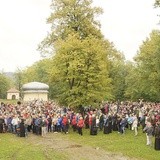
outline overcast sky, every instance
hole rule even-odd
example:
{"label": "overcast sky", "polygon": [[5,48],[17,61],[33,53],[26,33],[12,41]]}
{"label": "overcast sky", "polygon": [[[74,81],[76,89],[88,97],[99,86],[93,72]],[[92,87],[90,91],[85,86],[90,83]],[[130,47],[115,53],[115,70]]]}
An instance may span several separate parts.
{"label": "overcast sky", "polygon": [[[23,68],[31,65],[37,61],[41,59],[40,54],[37,50],[38,44],[43,40],[50,28],[50,26],[46,24],[46,19],[50,14],[51,10],[50,9],[51,0],[1,0],[0,3],[0,71],[14,71],[18,68],[24,69]],[[143,40],[148,37],[150,32],[154,29],[160,29],[160,26],[157,25],[158,21],[158,10],[153,8],[154,0],[94,0],[95,5],[103,7],[104,13],[99,18],[101,22],[102,28],[102,32],[105,36],[109,40],[114,43],[116,48],[121,51],[125,54],[126,59],[132,60]]]}

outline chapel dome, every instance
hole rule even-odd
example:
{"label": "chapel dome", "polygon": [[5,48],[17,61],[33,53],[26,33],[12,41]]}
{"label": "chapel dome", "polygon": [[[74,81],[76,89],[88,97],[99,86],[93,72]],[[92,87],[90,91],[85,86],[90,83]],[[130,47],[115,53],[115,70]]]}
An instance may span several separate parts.
{"label": "chapel dome", "polygon": [[29,82],[31,83],[24,84],[22,87],[22,88],[24,91],[29,90],[48,90],[49,88],[49,86],[47,84],[39,82]]}

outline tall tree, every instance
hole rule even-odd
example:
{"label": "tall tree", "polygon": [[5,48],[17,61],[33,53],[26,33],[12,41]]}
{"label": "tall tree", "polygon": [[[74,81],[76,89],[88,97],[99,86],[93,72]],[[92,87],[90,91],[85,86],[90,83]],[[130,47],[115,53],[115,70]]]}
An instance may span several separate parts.
{"label": "tall tree", "polygon": [[[83,104],[87,105],[88,104],[92,104],[96,101],[102,101],[107,94],[107,91],[109,91],[109,84],[110,80],[108,79],[106,58],[105,45],[103,46],[99,40],[95,38],[90,36],[84,40],[80,40],[74,36],[69,36],[66,42],[62,41],[58,42],[55,48],[58,48],[56,56],[54,58],[55,67],[52,74],[54,78],[60,82],[60,86],[59,91],[63,91],[60,94],[60,99],[64,101],[68,104],[74,105]],[[56,85],[57,87],[57,82]]]}
{"label": "tall tree", "polygon": [[146,39],[140,47],[139,52],[135,58],[135,60],[136,64],[131,76],[128,78],[128,82],[130,82],[130,91],[132,92],[132,96],[135,95],[139,96],[139,98],[144,98],[145,100],[152,101],[159,101],[160,97],[160,57],[160,31],[154,30],[150,35],[150,37]]}
{"label": "tall tree", "polygon": [[160,7],[160,0],[155,0],[155,7]]}
{"label": "tall tree", "polygon": [[121,101],[125,99],[125,91],[126,87],[125,84],[125,80],[127,73],[126,68],[125,59],[124,55],[115,49],[113,47],[112,52],[112,53],[110,57],[110,66],[109,73],[110,77],[112,80],[111,85],[112,83],[112,89],[113,99],[117,101],[117,100],[121,100]]}
{"label": "tall tree", "polygon": [[133,62],[128,61],[125,66],[125,68],[127,72],[127,74],[125,78],[125,83],[126,87],[125,92],[125,98],[128,100],[136,101],[141,98],[144,97],[143,90],[142,92],[141,85],[142,85],[141,82],[141,75],[139,73],[139,69],[136,64],[137,63]]}
{"label": "tall tree", "polygon": [[0,98],[4,99],[5,97],[6,99],[7,91],[10,87],[10,82],[11,80],[4,75],[5,74],[0,73]]}
{"label": "tall tree", "polygon": [[22,86],[24,83],[24,77],[23,70],[19,68],[17,68],[16,72],[14,74],[15,84],[16,88],[20,91],[20,97],[22,97]]}
{"label": "tall tree", "polygon": [[53,86],[58,92],[56,96],[59,102],[63,104],[74,106],[91,104],[93,105],[101,101],[106,97],[110,98],[110,80],[108,77],[108,54],[107,47],[111,44],[104,40],[103,36],[100,31],[100,26],[98,21],[94,20],[95,16],[99,15],[102,11],[100,8],[92,7],[92,0],[53,0],[51,6],[53,10],[51,15],[48,19],[48,23],[52,23],[51,32],[47,37],[41,44],[40,49],[44,54],[48,48],[54,56],[53,59],[53,65],[50,71],[51,75],[51,81]]}
{"label": "tall tree", "polygon": [[92,3],[92,0],[54,0],[53,2],[52,0],[51,8],[53,11],[47,21],[47,23],[51,24],[51,33],[44,39],[39,47],[40,50],[42,54],[49,53],[52,55],[55,53],[54,46],[54,41],[55,43],[58,39],[62,39],[65,40],[68,36],[70,34],[79,33],[79,39],[83,39],[90,35],[93,35],[98,38],[102,38],[102,35],[100,31],[100,24],[98,21],[94,20],[95,16],[97,16],[102,13],[102,9],[97,7],[91,7]]}
{"label": "tall tree", "polygon": [[51,59],[45,58],[47,59],[44,59],[34,63],[32,66],[26,68],[23,72],[24,82],[27,83],[33,81],[38,81],[44,83],[48,83],[49,81],[48,82],[49,77],[48,79],[49,72],[48,74],[50,67],[51,63]]}

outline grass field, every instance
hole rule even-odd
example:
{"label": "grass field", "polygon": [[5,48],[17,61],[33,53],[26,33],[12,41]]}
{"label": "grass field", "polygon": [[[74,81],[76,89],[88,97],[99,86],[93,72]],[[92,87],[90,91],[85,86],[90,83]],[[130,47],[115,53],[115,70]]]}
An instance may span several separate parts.
{"label": "grass field", "polygon": [[45,148],[44,150],[43,146],[38,146],[30,143],[27,138],[23,138],[17,137],[14,135],[10,134],[6,133],[8,134],[1,134],[0,137],[0,160],[45,160],[52,159],[53,156],[55,160],[57,159],[57,160],[61,159],[63,160],[65,159],[65,155],[58,153],[55,151],[53,151],[49,153],[45,152]]}
{"label": "grass field", "polygon": [[[139,134],[135,138],[133,131],[127,130],[126,135],[121,135],[116,132],[106,135],[101,132],[99,132],[97,136],[90,136],[89,131],[84,129],[84,134],[85,135],[81,136],[76,133],[71,132],[67,135],[61,134],[48,133],[47,137],[43,138],[39,136],[34,136],[31,134],[26,138],[21,138],[9,133],[0,134],[0,160],[68,160],[73,159],[82,160],[86,160],[91,159],[86,157],[87,154],[90,154],[98,160],[99,159],[96,153],[100,152],[101,154],[108,153],[114,155],[116,154],[123,158],[128,157],[127,159],[150,160],[160,160],[160,151],[155,151],[153,147],[146,146],[146,138],[144,133],[139,130]],[[82,148],[73,148],[73,143],[74,141],[74,146],[78,146]],[[76,156],[80,150],[82,155]],[[74,153],[76,158],[73,157],[71,158],[73,151]],[[85,150],[88,146],[89,150]],[[102,155],[101,159],[103,159],[103,155]],[[154,143],[154,137],[153,140]],[[115,158],[109,158],[114,159]]]}
{"label": "grass field", "polygon": [[145,133],[143,133],[140,130],[138,136],[134,136],[134,132],[132,131],[127,130],[127,133],[124,135],[119,134],[116,132],[106,135],[102,133],[99,133],[99,135],[94,137],[89,135],[90,134],[84,133],[87,134],[80,139],[79,139],[77,135],[74,136],[70,135],[70,138],[75,141],[79,141],[79,143],[84,143],[90,146],[95,147],[99,147],[104,149],[104,150],[116,153],[121,153],[126,156],[139,159],[152,160],[160,160],[160,151],[155,151],[154,148],[154,137],[153,140],[153,147],[146,146],[146,140]]}

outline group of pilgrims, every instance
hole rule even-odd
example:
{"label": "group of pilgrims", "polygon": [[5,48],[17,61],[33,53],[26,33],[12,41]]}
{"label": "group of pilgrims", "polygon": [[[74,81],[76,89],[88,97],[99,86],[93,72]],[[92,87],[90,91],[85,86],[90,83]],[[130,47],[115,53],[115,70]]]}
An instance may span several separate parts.
{"label": "group of pilgrims", "polygon": [[45,137],[48,132],[61,133],[68,134],[71,129],[75,132],[82,136],[83,134],[83,129],[88,129],[90,134],[96,136],[99,132],[103,132],[105,134],[109,134],[116,131],[120,134],[126,134],[127,129],[133,131],[135,137],[140,131],[146,133],[146,145],[152,146],[152,137],[156,137],[155,138],[154,146],[155,150],[160,150],[160,103],[149,103],[141,101],[137,102],[118,102],[114,103],[108,102],[102,103],[99,107],[95,108],[91,106],[84,107],[80,106],[78,111],[73,108],[67,107],[62,107],[51,101],[34,100],[30,102],[24,103],[18,101],[16,105],[8,104],[1,102],[0,107],[0,133],[12,133],[20,137],[28,137],[28,134],[31,133]]}

